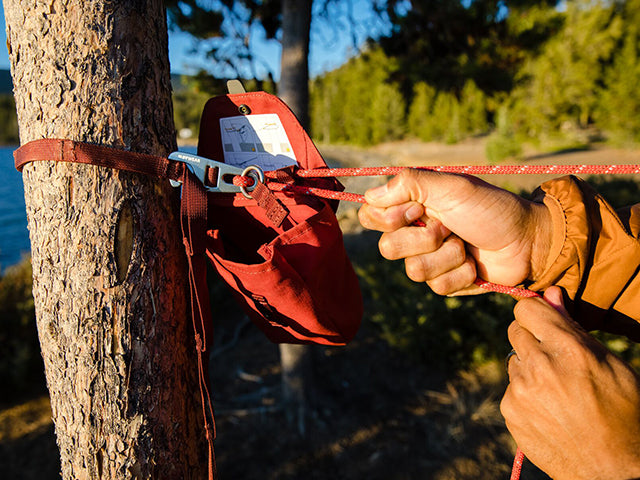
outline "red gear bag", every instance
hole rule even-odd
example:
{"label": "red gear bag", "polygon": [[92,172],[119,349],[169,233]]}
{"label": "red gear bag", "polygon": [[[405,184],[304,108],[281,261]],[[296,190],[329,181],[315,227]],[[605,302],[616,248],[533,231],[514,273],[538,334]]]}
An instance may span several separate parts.
{"label": "red gear bag", "polygon": [[[217,272],[232,289],[237,300],[255,324],[274,342],[343,345],[352,339],[358,329],[362,313],[362,301],[358,281],[345,250],[341,231],[335,216],[337,203],[298,194],[269,192],[284,210],[284,217],[272,218],[269,206],[265,207],[239,193],[208,193],[209,204],[206,252]],[[284,129],[299,169],[326,168],[324,160],[289,108],[276,97],[263,92],[220,95],[208,101],[202,116],[197,155],[222,161],[225,156],[222,134],[224,128],[239,129],[232,126],[236,117],[244,132],[231,132],[255,140],[255,132],[245,132],[250,126],[241,116],[277,115]],[[343,189],[335,179],[306,180],[306,184],[335,189]],[[268,161],[273,155],[263,152]],[[286,167],[283,172],[296,167]]]}

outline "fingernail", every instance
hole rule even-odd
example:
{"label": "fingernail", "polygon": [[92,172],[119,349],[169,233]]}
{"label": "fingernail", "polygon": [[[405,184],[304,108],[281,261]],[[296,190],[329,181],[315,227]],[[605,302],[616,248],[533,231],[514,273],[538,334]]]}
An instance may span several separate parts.
{"label": "fingernail", "polygon": [[411,223],[418,219],[422,216],[424,212],[424,208],[420,205],[414,203],[405,211],[404,216],[407,223]]}
{"label": "fingernail", "polygon": [[383,197],[387,194],[387,184],[384,184],[384,185],[370,189],[365,192],[365,196],[367,200],[377,200]]}

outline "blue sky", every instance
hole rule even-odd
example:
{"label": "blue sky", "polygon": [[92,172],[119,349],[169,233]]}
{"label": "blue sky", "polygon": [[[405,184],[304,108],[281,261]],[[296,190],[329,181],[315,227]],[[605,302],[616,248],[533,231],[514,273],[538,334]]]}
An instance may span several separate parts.
{"label": "blue sky", "polygon": [[[360,47],[369,35],[378,36],[388,32],[389,27],[386,22],[374,16],[371,10],[370,0],[354,0],[350,13],[358,26],[353,29],[348,28],[345,6],[352,2],[338,2],[333,11],[329,13],[330,20],[315,20],[312,28],[310,52],[310,72],[312,76],[337,68],[355,53],[354,43]],[[211,69],[210,64],[202,53],[194,52],[195,43],[188,34],[180,32],[169,32],[169,53],[172,73],[190,73],[200,68]],[[280,45],[276,40],[267,41],[264,37],[264,33],[258,29],[252,33],[253,49],[262,58],[277,80],[279,71]],[[9,69],[8,53],[6,47],[6,29],[2,2],[0,2],[0,69]]]}

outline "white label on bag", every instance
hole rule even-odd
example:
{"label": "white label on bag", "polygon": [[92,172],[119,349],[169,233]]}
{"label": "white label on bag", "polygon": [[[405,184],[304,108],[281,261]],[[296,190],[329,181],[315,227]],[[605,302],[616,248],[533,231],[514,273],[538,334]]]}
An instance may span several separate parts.
{"label": "white label on bag", "polygon": [[252,115],[228,117],[220,119],[221,137],[225,163],[242,168],[254,165],[261,167],[265,172],[293,165],[298,165],[290,142],[283,126],[277,114],[258,114]]}

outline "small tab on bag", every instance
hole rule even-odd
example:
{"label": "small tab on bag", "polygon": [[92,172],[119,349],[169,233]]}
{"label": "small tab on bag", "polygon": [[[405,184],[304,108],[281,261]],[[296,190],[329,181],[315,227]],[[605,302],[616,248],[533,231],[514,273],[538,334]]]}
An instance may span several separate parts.
{"label": "small tab on bag", "polygon": [[237,79],[227,80],[227,87],[229,94],[239,94],[246,93],[246,91],[243,85],[240,80]]}

